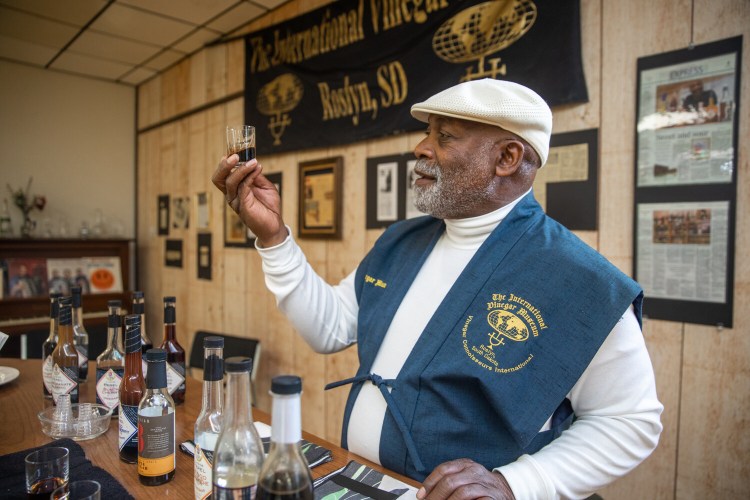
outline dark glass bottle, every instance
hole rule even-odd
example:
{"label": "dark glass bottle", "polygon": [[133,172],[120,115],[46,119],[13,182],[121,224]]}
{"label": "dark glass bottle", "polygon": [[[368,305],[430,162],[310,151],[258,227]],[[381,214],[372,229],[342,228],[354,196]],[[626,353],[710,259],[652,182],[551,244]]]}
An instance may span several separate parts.
{"label": "dark glass bottle", "polygon": [[105,349],[96,359],[96,403],[105,405],[113,410],[112,417],[119,416],[119,388],[124,374],[125,356],[122,343],[121,326],[121,300],[109,300],[108,305],[108,318],[107,345]]}
{"label": "dark glass bottle", "polygon": [[167,388],[176,405],[183,403],[185,398],[185,392],[186,388],[185,379],[186,370],[185,363],[185,351],[177,340],[176,327],[176,298],[172,296],[165,296],[164,299],[164,336],[161,348],[167,352]]}
{"label": "dark glass bottle", "polygon": [[72,297],[61,297],[58,301],[59,307],[58,342],[52,354],[51,393],[56,404],[58,397],[64,394],[70,394],[70,401],[74,404],[79,402],[79,376],[78,353],[74,345],[72,321]]}
{"label": "dark glass bottle", "polygon": [[51,356],[58,342],[58,320],[59,306],[58,301],[62,294],[57,292],[53,292],[49,294],[50,302],[50,325],[48,338],[44,342],[42,346],[42,363],[43,392],[45,399],[52,400],[52,395],[50,390],[51,386],[51,378],[53,365]]}
{"label": "dark glass bottle", "polygon": [[143,291],[134,291],[132,295],[132,313],[140,315],[141,321],[141,341],[142,355],[145,364],[146,352],[152,348],[153,348],[153,344],[148,334],[147,333],[145,317],[145,296]]}
{"label": "dark glass bottle", "polygon": [[256,500],[268,500],[297,499],[310,500],[314,498],[312,480],[308,464],[300,448],[301,428],[300,399],[302,384],[300,377],[291,375],[283,375],[272,378],[271,394],[273,398],[272,413],[272,433],[269,453],[263,464],[259,479]]}
{"label": "dark glass bottle", "polygon": [[82,289],[79,285],[71,287],[73,323],[74,343],[79,355],[79,378],[81,383],[87,381],[89,359],[88,354],[89,336],[84,326],[83,321],[82,296]]}
{"label": "dark glass bottle", "polygon": [[252,364],[251,358],[232,357],[225,359],[226,385],[226,393],[221,432],[214,451],[212,500],[253,499],[264,458],[263,446],[253,421],[251,404],[250,375]]}
{"label": "dark glass bottle", "polygon": [[126,315],[125,320],[125,369],[119,390],[120,403],[119,424],[119,455],[121,460],[130,463],[136,463],[138,456],[138,407],[146,389],[141,366],[140,331],[140,315]]}
{"label": "dark glass bottle", "polygon": [[174,478],[176,465],[175,446],[175,405],[167,390],[166,352],[161,349],[152,349],[147,352],[146,357],[149,367],[147,373],[146,392],[139,405],[138,414],[139,443],[138,452],[138,469],[139,479],[142,484],[149,486],[155,486],[163,484]]}

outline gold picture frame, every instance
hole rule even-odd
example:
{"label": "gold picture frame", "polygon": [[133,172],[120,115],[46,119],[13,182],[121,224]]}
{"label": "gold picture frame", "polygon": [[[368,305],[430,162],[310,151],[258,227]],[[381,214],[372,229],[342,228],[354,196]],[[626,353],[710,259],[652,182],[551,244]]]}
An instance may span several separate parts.
{"label": "gold picture frame", "polygon": [[298,236],[303,238],[341,239],[341,215],[343,176],[343,157],[339,156],[330,158],[299,163],[299,211]]}

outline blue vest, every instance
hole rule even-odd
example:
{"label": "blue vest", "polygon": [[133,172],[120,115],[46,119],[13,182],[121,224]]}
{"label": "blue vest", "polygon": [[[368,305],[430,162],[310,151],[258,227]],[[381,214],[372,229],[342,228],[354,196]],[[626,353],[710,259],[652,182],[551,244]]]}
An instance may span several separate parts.
{"label": "blue vest", "polygon": [[[346,433],[352,408],[363,383],[377,383],[388,403],[380,441],[380,461],[385,467],[420,481],[442,462],[466,456],[490,469],[515,461],[519,456],[536,452],[566,429],[573,417],[566,396],[631,302],[640,322],[642,295],[641,287],[555,221],[546,216],[531,193],[522,199],[477,251],[429,321],[396,379],[386,382],[370,371],[378,350],[403,297],[445,228],[443,221],[427,216],[390,225],[357,269],[355,288],[359,304],[358,329],[358,353],[360,366],[350,392],[345,411],[342,445],[347,446]],[[538,432],[553,413],[553,427],[550,431]]]}

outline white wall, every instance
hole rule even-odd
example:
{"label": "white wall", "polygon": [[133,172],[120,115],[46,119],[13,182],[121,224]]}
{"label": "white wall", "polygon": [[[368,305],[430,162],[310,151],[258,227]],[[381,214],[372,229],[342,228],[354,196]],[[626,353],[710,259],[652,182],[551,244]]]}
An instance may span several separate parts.
{"label": "white wall", "polygon": [[21,211],[13,205],[6,183],[14,189],[26,187],[29,177],[33,176],[32,193],[46,196],[47,204],[43,211],[32,211],[32,218],[37,221],[36,235],[41,237],[46,227],[57,237],[67,221],[68,235],[77,237],[84,220],[93,229],[98,209],[105,222],[108,236],[135,238],[135,90],[131,87],[0,61],[0,211],[3,199],[8,199],[15,235],[18,236],[22,218]]}

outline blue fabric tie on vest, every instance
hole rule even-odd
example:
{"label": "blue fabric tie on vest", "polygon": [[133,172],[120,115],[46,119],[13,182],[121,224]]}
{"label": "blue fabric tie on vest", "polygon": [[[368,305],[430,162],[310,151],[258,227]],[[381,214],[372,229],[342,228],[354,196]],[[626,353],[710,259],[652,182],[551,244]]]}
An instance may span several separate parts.
{"label": "blue fabric tie on vest", "polygon": [[401,434],[409,454],[412,459],[416,469],[421,472],[425,472],[425,468],[417,451],[416,446],[406,424],[403,416],[396,405],[395,401],[388,388],[395,389],[396,379],[384,379],[380,376],[373,373],[360,375],[339,381],[330,383],[325,386],[325,390],[327,390],[349,384],[364,382],[369,380],[378,387],[386,402],[389,410]]}

